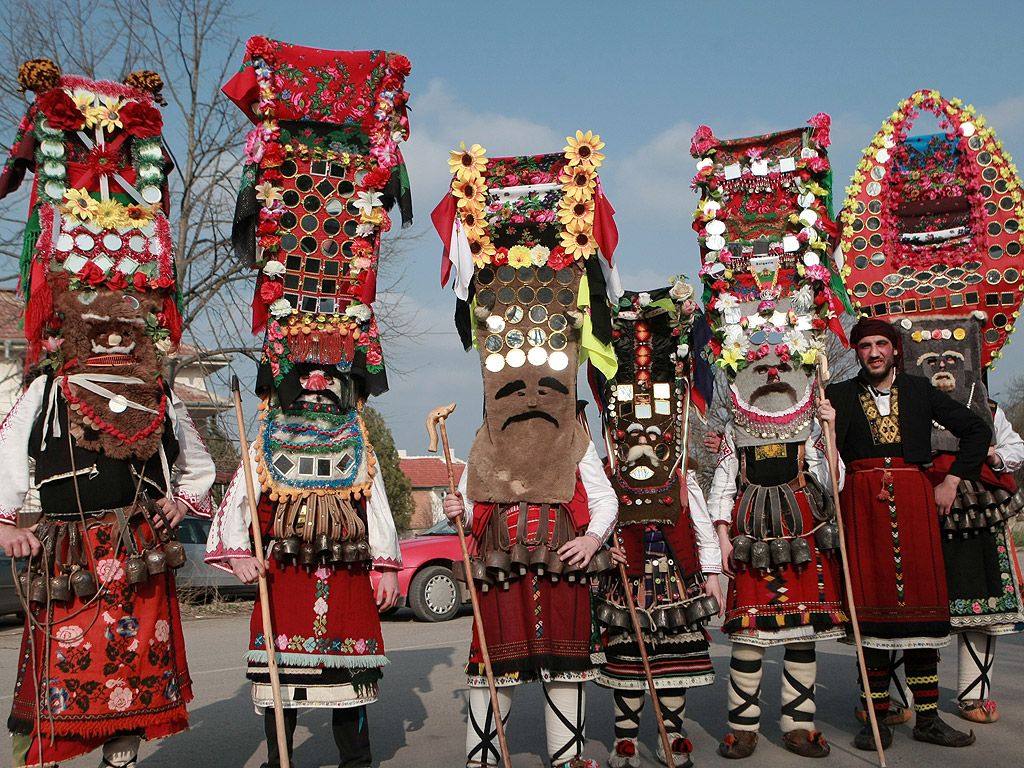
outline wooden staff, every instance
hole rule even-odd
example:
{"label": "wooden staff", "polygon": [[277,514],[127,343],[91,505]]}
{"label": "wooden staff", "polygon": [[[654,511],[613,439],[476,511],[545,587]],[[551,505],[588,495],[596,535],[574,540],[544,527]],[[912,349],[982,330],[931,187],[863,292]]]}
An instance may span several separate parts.
{"label": "wooden staff", "polygon": [[[472,574],[472,567],[461,514],[454,519],[461,547],[465,579],[470,595],[481,653],[488,685],[492,709],[494,713],[497,733],[502,760],[505,768],[511,768],[511,761],[498,700],[493,670],[488,651],[478,597]],[[428,452],[437,453],[439,427],[447,469],[450,494],[456,494],[454,471],[445,424],[445,419],[456,409],[456,403],[437,408],[428,415],[426,424],[430,437]]]}
{"label": "wooden staff", "polygon": [[251,530],[254,542],[255,557],[262,568],[258,579],[264,641],[267,652],[267,658],[273,696],[279,758],[282,768],[290,768],[290,759],[285,726],[282,694],[276,656],[276,651],[270,613],[270,597],[265,571],[264,551],[249,457],[249,448],[243,416],[238,376],[233,376],[232,381],[233,396],[241,446],[242,461],[251,520]]}
{"label": "wooden staff", "polygon": [[[839,540],[839,549],[844,577],[845,591],[851,624],[853,629],[855,646],[866,703],[866,709],[876,748],[880,768],[886,768],[884,749],[881,743],[880,732],[872,698],[860,630],[855,607],[849,563],[845,542],[844,526],[842,520],[838,482],[837,456],[832,434],[831,426],[826,422],[821,423],[826,449],[827,462],[829,467]],[[819,399],[825,400],[824,382],[830,379],[826,354],[822,350],[818,355],[819,376],[818,381]]]}

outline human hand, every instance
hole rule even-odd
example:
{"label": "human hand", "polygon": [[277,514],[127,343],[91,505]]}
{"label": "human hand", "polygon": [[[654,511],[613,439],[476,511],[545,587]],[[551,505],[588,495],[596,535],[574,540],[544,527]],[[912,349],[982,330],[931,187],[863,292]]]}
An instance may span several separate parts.
{"label": "human hand", "polygon": [[724,430],[718,430],[706,432],[703,439],[703,443],[706,450],[713,455],[719,453],[724,437]]}
{"label": "human hand", "polygon": [[0,523],[0,546],[9,557],[18,558],[38,555],[43,547],[34,533],[36,526],[28,528],[20,528],[14,525]]}
{"label": "human hand", "polygon": [[706,573],[705,593],[710,596],[715,597],[719,606],[718,616],[721,617],[724,615],[725,607],[725,600],[719,582],[718,573]]}
{"label": "human hand", "polygon": [[959,487],[960,478],[954,475],[947,475],[935,488],[935,500],[939,515],[943,517],[948,515],[956,498],[958,485]]}
{"label": "human hand", "polygon": [[251,584],[256,582],[261,576],[265,576],[266,572],[265,566],[258,561],[255,557],[244,557],[240,558],[232,558],[228,560],[230,566],[235,576],[244,584]]}
{"label": "human hand", "polygon": [[582,568],[587,566],[593,556],[602,545],[596,537],[584,534],[564,544],[559,548],[558,553],[562,561]]}
{"label": "human hand", "polygon": [[722,563],[722,573],[732,579],[735,575],[735,564],[731,557],[733,548],[728,524],[722,523],[715,526],[719,541]]}
{"label": "human hand", "polygon": [[816,398],[818,420],[823,430],[827,427],[834,435],[834,429],[836,417],[836,412],[830,401],[826,398]]}
{"label": "human hand", "polygon": [[613,564],[617,565],[619,564],[628,565],[628,561],[624,549],[617,545],[610,547],[610,552]]}
{"label": "human hand", "polygon": [[389,570],[381,570],[381,576],[378,582],[376,590],[375,598],[379,613],[383,613],[395,607],[397,603],[399,595],[399,586],[397,576],[397,571]]}
{"label": "human hand", "polygon": [[458,518],[464,517],[465,511],[465,506],[462,494],[459,491],[450,492],[444,497],[443,504],[443,510],[448,519],[454,522]]}
{"label": "human hand", "polygon": [[[187,515],[189,510],[188,506],[182,501],[166,497],[155,502],[166,517],[171,528],[177,528]],[[164,527],[164,522],[158,515],[154,517],[153,524],[156,529],[160,530]]]}

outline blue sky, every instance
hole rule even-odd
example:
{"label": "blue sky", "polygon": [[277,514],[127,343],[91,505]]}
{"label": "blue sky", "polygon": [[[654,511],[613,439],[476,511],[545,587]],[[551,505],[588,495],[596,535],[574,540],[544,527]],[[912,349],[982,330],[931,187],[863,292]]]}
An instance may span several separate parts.
{"label": "blue sky", "polygon": [[[977,106],[1024,169],[1024,89],[1016,56],[1020,45],[1024,7],[1018,2],[652,2],[489,2],[355,3],[252,0],[238,10],[245,15],[235,32],[242,38],[263,33],[292,43],[341,50],[373,48],[402,51],[413,63],[409,79],[412,137],[404,148],[411,178],[416,219],[402,257],[401,305],[414,314],[413,339],[383,344],[393,370],[391,392],[372,402],[387,418],[399,446],[414,454],[425,454],[424,418],[433,407],[455,401],[460,405],[449,426],[454,452],[465,457],[480,421],[482,390],[477,353],[463,353],[452,323],[454,296],[438,284],[440,245],[428,216],[448,186],[447,152],[463,141],[483,144],[491,157],[558,151],[576,129],[593,130],[606,142],[602,184],[617,213],[620,242],[616,255],[625,288],[640,290],[659,286],[680,271],[695,277],[700,258],[689,218],[695,199],[688,186],[694,169],[688,142],[697,124],[708,123],[719,137],[730,138],[799,126],[820,110],[833,116],[831,158],[838,204],[862,151],[899,100],[924,87]],[[990,380],[997,398],[1024,368],[1014,345]]]}

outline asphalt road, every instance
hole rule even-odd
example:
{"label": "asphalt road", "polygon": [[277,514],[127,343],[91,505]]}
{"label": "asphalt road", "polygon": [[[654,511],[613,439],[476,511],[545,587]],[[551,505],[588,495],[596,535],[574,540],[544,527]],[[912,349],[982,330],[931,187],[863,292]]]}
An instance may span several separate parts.
{"label": "asphalt road", "polygon": [[[469,642],[471,615],[465,608],[457,620],[431,625],[415,621],[407,609],[385,619],[384,637],[391,666],[381,684],[381,701],[369,708],[374,759],[383,768],[461,768],[464,764],[465,712],[464,664]],[[187,619],[185,634],[196,697],[190,706],[191,730],[161,741],[143,744],[140,764],[151,768],[197,766],[257,768],[265,757],[262,722],[253,712],[242,657],[249,636],[247,615]],[[912,741],[909,726],[899,726],[886,760],[889,766],[945,766],[998,768],[1024,765],[1021,730],[1024,719],[1024,640],[1015,636],[1000,639],[995,674],[1001,721],[975,728],[979,743],[964,750],[948,750]],[[832,745],[832,756],[822,765],[867,767],[876,764],[873,753],[858,752],[851,744],[857,725],[852,716],[856,675],[852,649],[834,642],[819,643],[818,725]],[[688,701],[688,725],[697,766],[732,766],[714,750],[725,729],[729,645],[715,628],[713,654],[718,677],[714,685],[693,689]],[[509,728],[509,743],[515,768],[543,768],[546,764],[540,687],[527,685],[517,694]],[[773,649],[767,654],[763,690],[762,737],[754,756],[744,765],[771,768],[809,763],[782,748],[778,718],[782,649]],[[337,765],[328,712],[305,711],[299,714],[294,761],[297,768]],[[590,684],[588,688],[588,741],[584,755],[605,762],[613,739],[611,693]],[[21,625],[12,617],[0,618],[0,710],[6,717],[13,689]],[[954,715],[955,652],[947,651],[940,667],[941,711],[959,727],[968,725]],[[648,704],[641,730],[643,768],[657,768],[653,752],[658,733]],[[98,753],[63,764],[67,768],[94,768],[99,762]],[[11,766],[7,744],[0,746],[0,767]]]}

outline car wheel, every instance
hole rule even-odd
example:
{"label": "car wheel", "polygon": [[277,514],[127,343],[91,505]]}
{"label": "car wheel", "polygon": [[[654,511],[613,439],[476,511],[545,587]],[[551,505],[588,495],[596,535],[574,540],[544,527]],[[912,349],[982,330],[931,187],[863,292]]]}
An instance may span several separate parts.
{"label": "car wheel", "polygon": [[413,577],[410,584],[408,598],[409,605],[416,617],[423,621],[437,622],[452,619],[458,611],[461,601],[460,587],[449,568],[435,565],[424,568]]}

